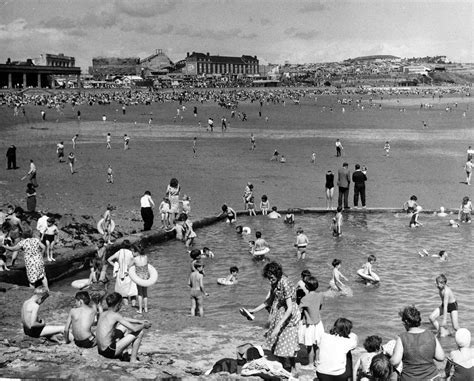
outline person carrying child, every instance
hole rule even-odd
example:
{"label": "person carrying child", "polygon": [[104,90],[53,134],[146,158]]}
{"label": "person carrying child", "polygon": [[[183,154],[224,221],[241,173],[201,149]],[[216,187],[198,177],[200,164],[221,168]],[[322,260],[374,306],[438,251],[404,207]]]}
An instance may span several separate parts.
{"label": "person carrying child", "polygon": [[362,353],[358,360],[354,363],[353,374],[356,380],[363,381],[370,381],[373,377],[370,368],[371,368],[372,360],[377,354],[381,353],[382,348],[381,346],[382,342],[382,338],[378,336],[374,335],[366,338],[363,345],[367,353]]}
{"label": "person carrying child", "polygon": [[304,259],[305,259],[306,252],[306,248],[309,243],[309,241],[302,228],[297,228],[296,233],[296,242],[294,245],[297,249],[297,260]]}
{"label": "person carrying child", "polygon": [[458,217],[458,218],[461,223],[471,223],[472,204],[468,196],[464,196],[466,197],[463,197],[462,203],[459,210]]}
{"label": "person carrying child", "polygon": [[[439,295],[441,299],[441,305],[435,309],[432,313],[429,318],[431,322],[435,328],[439,333],[441,337],[446,336],[446,332],[442,329],[446,329],[447,321],[447,316],[449,312],[453,328],[457,331],[459,329],[458,316],[458,304],[456,300],[453,292],[450,287],[447,286],[447,279],[444,274],[440,274],[436,279],[436,285],[439,291]],[[440,316],[444,316],[441,324],[438,323],[437,318]]]}
{"label": "person carrying child", "polygon": [[75,308],[72,308],[69,313],[64,330],[64,336],[66,345],[71,342],[69,334],[71,327],[72,329],[72,334],[76,346],[83,348],[91,348],[96,346],[96,341],[95,336],[92,332],[92,325],[94,324],[97,312],[96,308],[89,306],[91,299],[89,293],[86,291],[78,291],[75,296]]}
{"label": "person carrying child", "polygon": [[[204,265],[200,261],[196,261],[194,264],[195,271],[192,272],[189,278],[188,284],[191,289],[191,316],[197,316],[204,317],[203,300],[203,295],[208,296],[210,295],[205,292],[204,288],[203,279],[203,271]],[[195,313],[198,312],[198,314]]]}
{"label": "person carrying child", "polygon": [[313,276],[307,276],[304,281],[308,292],[301,300],[299,306],[303,314],[301,324],[299,328],[299,343],[306,346],[309,358],[309,366],[312,370],[318,360],[318,354],[317,352],[319,343],[324,332],[324,327],[320,317],[320,311],[323,300],[323,294],[316,291],[319,285],[317,278]]}

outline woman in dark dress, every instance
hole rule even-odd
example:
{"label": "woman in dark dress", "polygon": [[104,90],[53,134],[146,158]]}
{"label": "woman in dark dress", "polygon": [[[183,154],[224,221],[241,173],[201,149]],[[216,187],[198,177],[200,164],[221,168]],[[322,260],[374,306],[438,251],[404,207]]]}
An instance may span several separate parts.
{"label": "woman in dark dress", "polygon": [[26,192],[27,210],[29,212],[35,212],[36,206],[36,191],[34,186],[32,183],[28,183],[27,186]]}

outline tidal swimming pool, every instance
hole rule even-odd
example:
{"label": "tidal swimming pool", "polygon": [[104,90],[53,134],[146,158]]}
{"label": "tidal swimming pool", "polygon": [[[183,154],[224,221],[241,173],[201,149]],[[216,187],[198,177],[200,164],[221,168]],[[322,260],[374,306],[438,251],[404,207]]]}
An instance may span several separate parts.
{"label": "tidal swimming pool", "polygon": [[[350,280],[345,283],[353,290],[353,297],[326,298],[321,313],[325,327],[329,327],[337,317],[345,316],[354,322],[354,331],[363,337],[370,334],[378,334],[387,339],[404,330],[397,312],[405,305],[414,304],[420,309],[424,323],[429,327],[429,314],[441,303],[434,279],[441,273],[445,274],[459,304],[459,320],[461,326],[474,330],[474,270],[472,225],[463,225],[457,229],[451,228],[448,223],[449,217],[421,216],[422,227],[414,229],[408,227],[408,216],[389,213],[373,214],[354,213],[344,215],[343,237],[333,238],[330,229],[332,214],[322,215],[309,214],[296,216],[296,223],[292,226],[284,224],[281,220],[271,220],[262,216],[239,218],[237,224],[250,227],[253,232],[248,236],[236,235],[235,225],[220,223],[198,230],[195,248],[207,246],[215,253],[215,259],[204,259],[205,269],[205,287],[210,296],[205,299],[205,314],[227,321],[245,320],[237,313],[241,306],[255,306],[263,301],[269,288],[269,282],[260,275],[265,262],[254,260],[248,251],[248,240],[255,239],[254,232],[260,230],[271,248],[268,258],[280,262],[286,274],[296,283],[302,270],[307,268],[319,279],[319,291],[327,290],[332,271],[331,261],[336,257],[342,260],[341,272]],[[189,290],[187,286],[190,263],[189,255],[181,242],[171,241],[149,249],[148,254],[150,262],[159,269],[159,281],[149,290],[152,295],[151,305],[157,303],[162,307],[189,313]],[[380,285],[366,287],[355,272],[366,262],[369,253],[378,257],[374,269],[382,279]],[[293,245],[297,227],[303,228],[310,241],[305,261],[297,261]],[[231,286],[218,286],[215,279],[229,275],[229,267],[236,265],[240,269],[238,284]],[[437,258],[427,257],[422,258],[417,254],[422,248],[435,255],[441,250],[446,250],[450,256],[447,262],[440,262]],[[256,319],[257,325],[266,322],[266,313],[260,311]]]}
{"label": "tidal swimming pool", "polygon": [[[235,233],[235,226],[221,222],[198,230],[194,248],[208,247],[216,254],[213,259],[203,259],[205,266],[204,286],[210,296],[204,299],[205,314],[224,321],[247,322],[238,312],[240,307],[254,307],[263,301],[269,288],[269,282],[260,275],[266,261],[255,261],[248,251],[248,241],[255,239],[255,231],[260,230],[271,248],[267,258],[281,263],[285,272],[296,284],[303,269],[309,269],[319,280],[319,292],[327,290],[332,271],[331,261],[336,257],[342,260],[341,272],[350,280],[344,283],[352,289],[353,297],[338,297],[325,299],[321,312],[322,320],[327,330],[338,317],[347,317],[353,321],[355,331],[363,341],[366,335],[377,334],[386,339],[392,338],[404,330],[397,312],[406,305],[415,304],[421,312],[424,326],[430,329],[429,314],[441,303],[434,279],[441,273],[445,274],[459,304],[459,324],[474,332],[474,270],[472,225],[463,225],[457,229],[451,228],[448,223],[450,216],[444,218],[428,215],[419,216],[422,227],[414,229],[408,227],[409,218],[405,215],[388,213],[352,213],[343,215],[343,237],[333,238],[330,226],[333,214],[297,214],[294,226],[284,224],[281,220],[271,220],[263,216],[238,218],[237,224],[250,227],[253,232],[248,236],[241,236]],[[158,282],[149,289],[149,303],[151,311],[155,306],[188,314],[190,305],[188,281],[190,269],[190,258],[183,243],[173,240],[147,249],[149,261],[159,272]],[[378,286],[366,286],[359,278],[356,272],[366,261],[369,254],[373,254],[378,258],[373,270],[382,278]],[[303,228],[310,241],[305,261],[297,261],[294,243],[297,227]],[[238,284],[231,286],[221,286],[216,283],[217,278],[227,276],[231,266],[239,267]],[[422,258],[418,254],[423,248],[433,255],[445,249],[449,256],[447,262],[440,262],[437,258],[427,257]],[[253,324],[264,326],[267,316],[266,312],[259,312]],[[453,348],[454,342],[452,337],[441,340],[445,349]]]}

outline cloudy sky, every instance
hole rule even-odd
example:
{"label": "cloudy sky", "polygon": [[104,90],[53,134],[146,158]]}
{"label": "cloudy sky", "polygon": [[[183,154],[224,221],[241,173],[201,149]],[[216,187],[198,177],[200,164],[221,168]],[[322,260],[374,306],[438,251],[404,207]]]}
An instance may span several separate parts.
{"label": "cloudy sky", "polygon": [[449,59],[459,62],[474,62],[474,2],[470,0],[358,0],[115,0],[0,0],[0,63],[10,57],[14,60],[21,60],[44,53],[62,53],[76,57],[77,65],[86,70],[95,56],[145,57],[153,53],[155,49],[161,49],[174,61],[182,59],[191,51],[223,55],[256,55],[264,63],[300,63],[337,61],[364,55],[389,54],[404,57],[432,55],[447,55]]}

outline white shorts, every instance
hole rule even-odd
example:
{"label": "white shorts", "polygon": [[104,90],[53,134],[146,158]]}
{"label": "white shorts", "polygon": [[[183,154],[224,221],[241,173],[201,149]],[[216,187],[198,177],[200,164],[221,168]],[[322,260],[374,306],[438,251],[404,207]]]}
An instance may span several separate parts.
{"label": "white shorts", "polygon": [[300,321],[299,331],[298,336],[299,334],[299,343],[306,346],[319,345],[322,335],[324,332],[324,327],[322,321],[317,324],[306,325]]}

